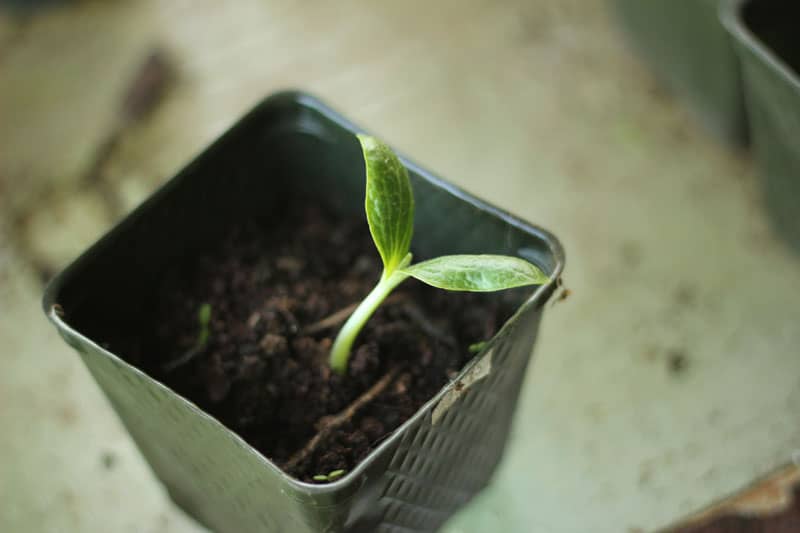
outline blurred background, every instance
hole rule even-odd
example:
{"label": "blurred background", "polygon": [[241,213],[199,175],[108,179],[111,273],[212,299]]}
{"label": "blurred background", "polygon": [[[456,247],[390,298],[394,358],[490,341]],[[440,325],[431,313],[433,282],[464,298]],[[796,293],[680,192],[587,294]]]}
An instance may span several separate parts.
{"label": "blurred background", "polygon": [[[171,504],[79,360],[47,324],[39,305],[44,282],[267,94],[286,87],[307,90],[458,186],[556,233],[567,250],[566,284],[572,296],[549,309],[521,399],[510,448],[492,486],[444,528],[447,533],[510,532],[644,532],[669,527],[774,473],[795,483],[800,462],[800,258],[771,231],[750,153],[717,137],[637,58],[635,41],[626,40],[612,5],[599,0],[458,0],[387,2],[350,1],[144,1],[62,2],[31,10],[0,6],[0,532],[198,532],[202,530]],[[757,515],[785,509],[788,491],[770,486]]]}

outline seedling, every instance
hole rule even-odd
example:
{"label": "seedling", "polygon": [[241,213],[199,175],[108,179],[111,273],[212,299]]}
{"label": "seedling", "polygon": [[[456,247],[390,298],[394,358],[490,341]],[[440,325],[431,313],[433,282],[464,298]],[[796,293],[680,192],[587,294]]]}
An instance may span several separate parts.
{"label": "seedling", "polygon": [[197,315],[198,327],[198,334],[194,346],[178,358],[164,364],[163,369],[169,372],[187,363],[191,360],[203,350],[208,342],[210,335],[210,321],[212,309],[210,303],[202,303],[198,309]]}
{"label": "seedling", "polygon": [[547,283],[550,279],[538,267],[520,258],[500,255],[448,255],[413,264],[410,250],[414,217],[414,198],[407,170],[390,148],[379,140],[361,133],[358,137],[363,152],[366,168],[366,190],[365,209],[370,232],[383,264],[382,274],[377,284],[350,316],[341,329],[332,347],[330,361],[332,369],[340,375],[345,373],[353,344],[366,322],[391,292],[409,276],[438,288],[455,291],[489,292],[517,287]]}
{"label": "seedling", "polygon": [[331,472],[326,475],[324,474],[319,474],[312,477],[313,481],[323,482],[327,481],[331,482],[343,476],[346,472],[346,470],[341,469],[335,470]]}
{"label": "seedling", "polygon": [[197,316],[199,325],[198,334],[195,347],[199,349],[204,348],[208,341],[210,334],[209,326],[211,314],[211,305],[208,303],[204,303],[199,307]]}
{"label": "seedling", "polygon": [[468,351],[473,354],[476,354],[480,352],[487,346],[488,342],[484,341],[474,343],[468,346]]}

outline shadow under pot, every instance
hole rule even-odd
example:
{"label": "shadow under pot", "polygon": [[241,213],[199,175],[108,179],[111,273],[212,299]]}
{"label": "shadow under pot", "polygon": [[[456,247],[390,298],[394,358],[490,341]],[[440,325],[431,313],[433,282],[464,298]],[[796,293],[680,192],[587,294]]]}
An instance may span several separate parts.
{"label": "shadow under pot", "polygon": [[544,285],[489,294],[447,293],[407,280],[388,298],[358,337],[345,377],[330,372],[327,358],[342,310],[362,298],[380,276],[380,263],[364,218],[364,163],[353,125],[308,95],[289,91],[267,98],[49,284],[44,300],[45,311],[66,341],[76,349],[174,501],[203,524],[217,532],[273,531],[312,532],[433,531],[484,487],[500,460],[545,303],[554,291],[565,261],[561,246],[551,234],[477,200],[406,160],[416,200],[413,254],[420,259],[446,254],[483,253],[519,256],[539,266],[551,279]]}

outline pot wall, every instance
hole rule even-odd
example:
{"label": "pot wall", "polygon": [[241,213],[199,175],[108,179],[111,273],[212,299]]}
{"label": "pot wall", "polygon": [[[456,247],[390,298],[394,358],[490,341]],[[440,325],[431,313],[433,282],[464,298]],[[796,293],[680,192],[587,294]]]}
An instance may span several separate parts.
{"label": "pot wall", "polygon": [[[244,441],[192,404],[100,344],[108,328],[135,341],[148,299],[161,273],[176,258],[191,254],[214,236],[214,229],[245,215],[271,208],[288,193],[308,195],[309,201],[322,201],[343,212],[363,211],[363,161],[353,133],[359,130],[312,98],[298,93],[282,93],[267,99],[75,262],[52,282],[45,295],[44,308],[66,341],[77,350],[155,472],[178,505],[207,526],[221,533],[261,531],[314,532],[433,531],[487,483],[503,452],[518,395],[538,329],[543,306],[555,288],[555,281],[532,292],[479,356],[450,384],[341,480],[328,485],[310,485],[291,479]],[[545,231],[528,225],[475,199],[404,160],[410,168],[416,199],[415,247],[423,254],[464,253],[500,253],[520,255],[534,261],[556,280],[563,267],[563,253],[557,240]]]}
{"label": "pot wall", "polygon": [[611,0],[613,9],[632,46],[660,78],[680,99],[684,100],[705,125],[719,137],[733,144],[745,144],[747,140],[747,128],[737,59],[731,42],[718,18],[718,0]]}

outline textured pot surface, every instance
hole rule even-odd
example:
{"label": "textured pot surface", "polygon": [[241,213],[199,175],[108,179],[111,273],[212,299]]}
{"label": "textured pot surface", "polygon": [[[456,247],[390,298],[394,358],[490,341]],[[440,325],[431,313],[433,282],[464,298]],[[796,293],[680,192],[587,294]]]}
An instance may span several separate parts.
{"label": "textured pot surface", "polygon": [[726,26],[736,41],[742,64],[746,100],[756,158],[764,178],[765,198],[776,228],[796,249],[800,250],[800,143],[800,36],[797,31],[797,22],[800,15],[800,3],[790,0],[750,1],[737,0],[726,3],[723,18]]}
{"label": "textured pot surface", "polygon": [[747,137],[747,128],[737,59],[730,40],[718,18],[718,0],[612,0],[613,8],[631,43],[638,53],[677,96],[686,101],[707,127],[720,137],[734,144],[745,144]]}
{"label": "textured pot surface", "polygon": [[544,230],[537,229],[475,199],[404,160],[410,170],[417,203],[415,247],[423,254],[462,253],[500,253],[520,255],[538,264],[554,281],[533,291],[482,352],[465,367],[460,375],[342,479],[329,485],[312,485],[293,480],[232,432],[191,403],[98,344],[96,332],[112,328],[136,339],[138,318],[146,311],[146,297],[169,264],[200,249],[217,229],[240,217],[270,209],[290,191],[304,193],[346,214],[363,212],[363,160],[353,134],[357,129],[311,97],[298,93],[280,93],[264,101],[54,280],[45,294],[44,309],[67,342],[77,350],[145,456],[176,502],[205,525],[221,533],[268,531],[307,532],[433,531],[487,483],[502,454],[520,387],[537,333],[543,305],[552,294],[565,257],[557,240]]}

